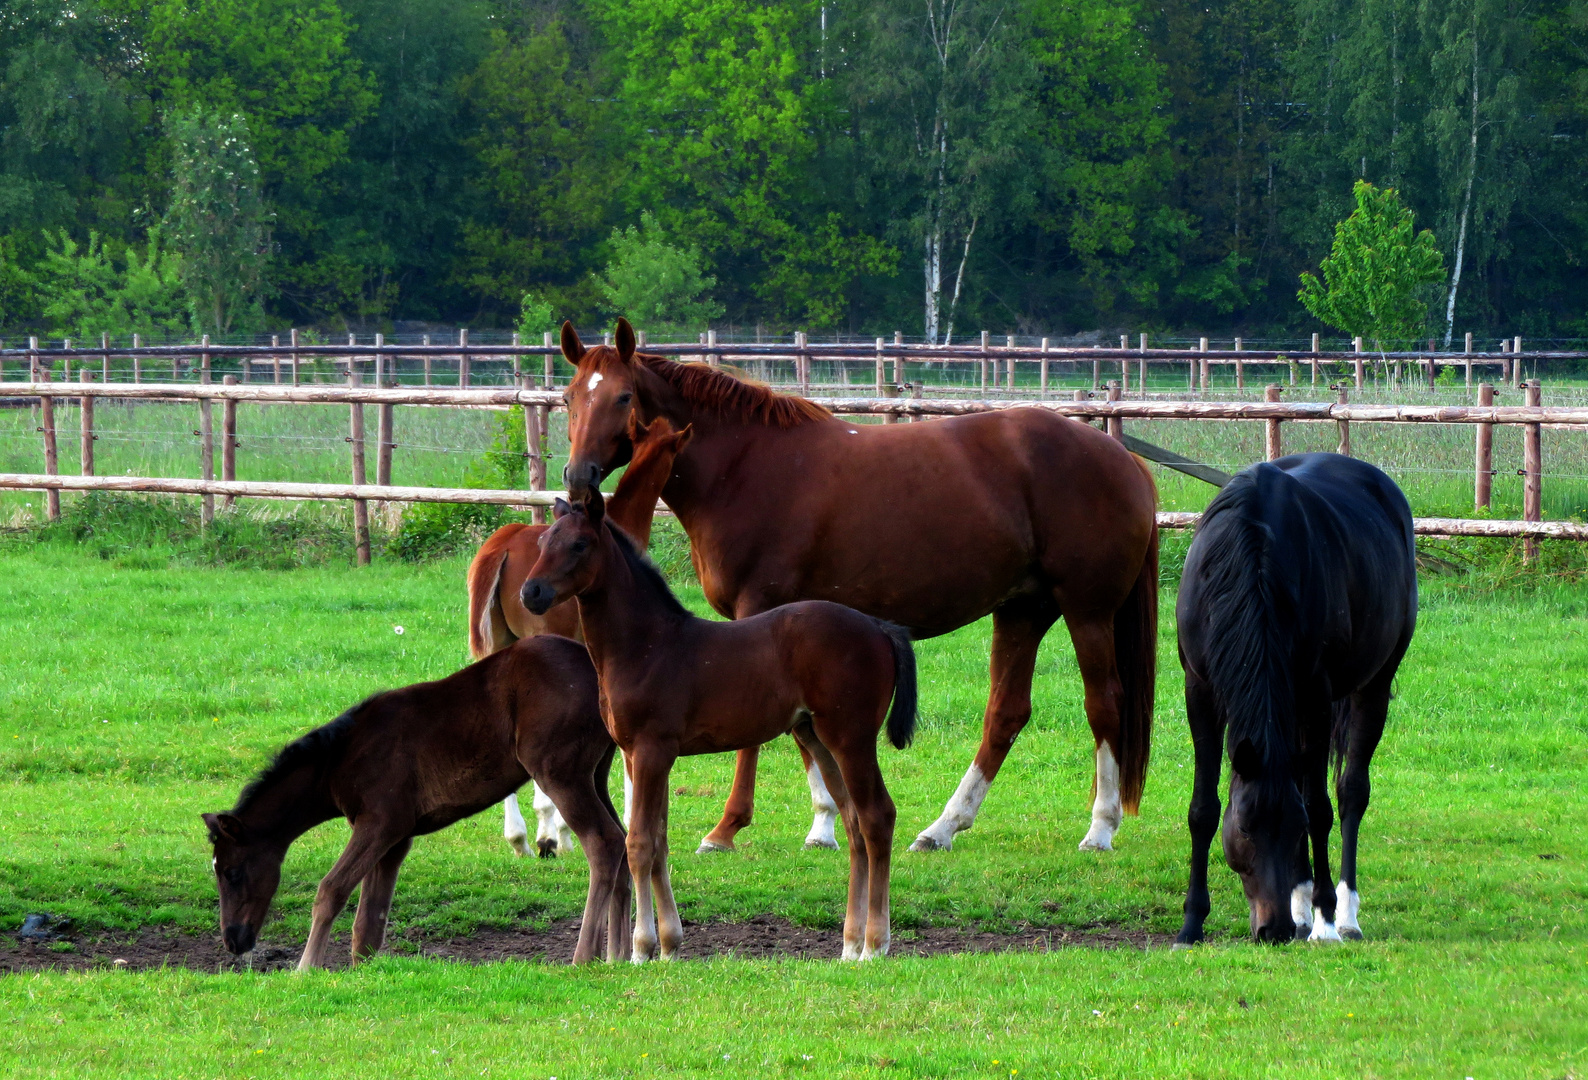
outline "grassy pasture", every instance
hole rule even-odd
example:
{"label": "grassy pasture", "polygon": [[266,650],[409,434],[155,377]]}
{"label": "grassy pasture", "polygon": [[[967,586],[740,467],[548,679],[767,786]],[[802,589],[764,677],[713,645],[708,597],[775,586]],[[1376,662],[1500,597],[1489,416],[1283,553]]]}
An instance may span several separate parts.
{"label": "grassy pasture", "polygon": [[[819,962],[709,961],[642,970],[507,964],[483,969],[402,956],[421,937],[570,917],[583,905],[583,860],[523,861],[509,853],[492,812],[417,843],[396,894],[393,955],[363,969],[306,977],[162,972],[16,975],[0,979],[0,1072],[11,1074],[340,1075],[357,1070],[396,1075],[820,1075],[825,1076],[1274,1075],[1305,1062],[1329,1075],[1562,1077],[1588,1067],[1588,934],[1584,783],[1588,778],[1588,588],[1565,584],[1499,591],[1447,578],[1425,583],[1423,618],[1378,760],[1362,849],[1363,926],[1370,940],[1357,946],[1258,949],[1243,942],[1245,911],[1234,875],[1214,869],[1213,946],[1187,953],[1116,951],[894,960],[857,970]],[[7,599],[0,611],[0,930],[38,909],[72,917],[86,934],[147,927],[214,933],[214,892],[198,811],[225,807],[276,747],[371,691],[445,673],[464,661],[462,561],[290,570],[151,566],[50,543],[0,549]],[[1035,714],[973,829],[946,856],[907,855],[901,849],[939,810],[977,745],[986,678],[986,624],[920,645],[924,729],[912,749],[882,756],[899,814],[894,886],[896,934],[931,925],[1177,928],[1183,887],[1190,756],[1172,634],[1166,588],[1155,761],[1141,818],[1128,820],[1110,857],[1076,852],[1087,823],[1090,742],[1065,632],[1056,628],[1039,660]],[[687,920],[738,919],[769,913],[821,927],[841,920],[843,859],[800,849],[809,814],[796,756],[786,741],[764,755],[756,821],[737,856],[695,857],[694,842],[716,820],[732,769],[728,758],[686,759],[674,775],[674,884]],[[345,825],[327,824],[294,847],[266,941],[301,942],[314,886],[345,840]]]}

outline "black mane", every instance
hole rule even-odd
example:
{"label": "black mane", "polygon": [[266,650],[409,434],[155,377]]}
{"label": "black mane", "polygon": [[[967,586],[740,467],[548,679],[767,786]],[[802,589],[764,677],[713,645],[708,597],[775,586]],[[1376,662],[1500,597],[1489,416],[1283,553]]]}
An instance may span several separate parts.
{"label": "black mane", "polygon": [[283,747],[268,766],[242,790],[232,813],[241,814],[267,789],[301,766],[312,765],[322,770],[335,766],[346,749],[357,715],[371,699],[367,699],[328,723],[312,730]]}
{"label": "black mane", "polygon": [[648,582],[663,600],[665,605],[671,613],[694,617],[672,591],[664,576],[647,555],[639,550],[634,540],[621,528],[608,519],[606,524],[629,568],[641,581]]}

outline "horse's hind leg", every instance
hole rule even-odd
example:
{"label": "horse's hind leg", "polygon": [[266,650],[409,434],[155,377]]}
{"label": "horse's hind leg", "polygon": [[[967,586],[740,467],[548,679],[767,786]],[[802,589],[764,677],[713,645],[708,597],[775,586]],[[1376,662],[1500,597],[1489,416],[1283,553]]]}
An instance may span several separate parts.
{"label": "horse's hind leg", "polygon": [[1089,620],[1069,618],[1069,628],[1085,690],[1085,708],[1095,743],[1094,795],[1091,826],[1079,846],[1081,850],[1112,851],[1112,840],[1123,819],[1120,780],[1119,751],[1121,733],[1120,712],[1124,687],[1117,668],[1112,621],[1112,617]]}
{"label": "horse's hind leg", "polygon": [[519,856],[526,857],[531,853],[526,822],[521,813],[517,793],[507,796],[503,803],[504,815],[504,838]]}
{"label": "horse's hind leg", "polygon": [[971,829],[988,790],[1020,731],[1030,719],[1032,678],[1040,642],[1060,614],[1052,600],[1029,597],[1000,606],[993,614],[994,630],[990,665],[991,687],[985,714],[983,740],[970,766],[940,817],[917,837],[910,847],[911,851],[949,850],[956,834]]}
{"label": "horse's hind leg", "polygon": [[[615,816],[599,797],[592,776],[570,780],[546,777],[546,788],[567,811],[567,821],[582,842],[589,866],[587,899],[573,961],[577,964],[597,960],[602,934],[610,932],[609,917],[620,877],[626,879],[625,834]],[[624,888],[624,905],[626,914],[627,892]],[[601,770],[601,782],[605,783],[605,770]]]}
{"label": "horse's hind leg", "polygon": [[[870,883],[868,850],[869,844],[849,791],[843,770],[831,751],[817,735],[810,720],[806,720],[793,730],[794,737],[811,756],[827,781],[826,787],[836,802],[845,830],[850,854],[850,875],[847,896],[841,960],[857,960],[863,958],[867,940]],[[884,894],[883,901],[885,911],[886,899]]]}
{"label": "horse's hind leg", "polygon": [[363,879],[352,939],[352,959],[354,963],[379,951],[383,945],[386,934],[391,903],[401,864],[411,848],[412,840],[407,838],[394,845],[380,860],[372,871]]}
{"label": "horse's hind leg", "polygon": [[541,858],[555,857],[559,853],[571,853],[574,847],[574,833],[553,800],[532,780],[533,794],[533,806],[537,823],[536,848]]}
{"label": "horse's hind leg", "polygon": [[1369,765],[1384,730],[1390,697],[1390,678],[1384,677],[1349,698],[1349,713],[1345,720],[1345,746],[1336,788],[1342,840],[1340,879],[1337,889],[1337,928],[1341,937],[1355,941],[1363,938],[1359,923],[1360,902],[1357,877],[1357,850],[1360,826],[1370,799]]}

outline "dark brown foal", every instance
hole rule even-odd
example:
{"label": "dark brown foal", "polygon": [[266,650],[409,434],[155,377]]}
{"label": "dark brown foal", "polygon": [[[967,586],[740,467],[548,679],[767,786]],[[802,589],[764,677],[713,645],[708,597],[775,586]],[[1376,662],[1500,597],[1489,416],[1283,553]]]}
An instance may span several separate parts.
{"label": "dark brown foal", "polygon": [[376,695],[285,747],[267,769],[245,788],[232,812],[203,815],[213,847],[225,944],[234,955],[251,951],[279,883],[280,867],[290,845],[310,828],[342,815],[353,830],[343,854],[318,886],[309,938],[299,969],[322,966],[333,922],[359,882],[363,882],[351,947],[355,961],[380,949],[399,869],[415,836],[434,832],[497,803],[532,777],[555,799],[582,844],[589,863],[589,891],[574,962],[594,960],[605,928],[610,959],[628,952],[629,881],[624,856],[624,832],[606,790],[615,747],[601,722],[595,671],[584,647],[563,637],[528,638],[447,678]]}
{"label": "dark brown foal", "polygon": [[726,624],[696,618],[677,601],[661,576],[624,533],[606,524],[601,494],[597,491],[575,508],[560,500],[522,598],[532,612],[576,595],[587,645],[599,675],[607,728],[628,757],[634,786],[628,846],[629,867],[640,886],[632,955],[636,962],[675,955],[683,934],[667,871],[668,777],[678,756],[736,751],[790,732],[813,758],[839,808],[850,846],[850,874],[844,932],[843,959],[867,959],[886,954],[890,939],[888,890],[895,811],[878,766],[875,740],[885,721],[891,743],[903,749],[913,734],[916,709],[915,657],[905,631],[840,605],[819,601],[792,604]]}

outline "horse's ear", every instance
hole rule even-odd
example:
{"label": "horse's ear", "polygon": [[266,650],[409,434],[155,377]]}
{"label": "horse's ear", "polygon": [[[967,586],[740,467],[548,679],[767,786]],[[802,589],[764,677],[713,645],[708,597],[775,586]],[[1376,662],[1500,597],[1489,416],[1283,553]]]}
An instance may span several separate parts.
{"label": "horse's ear", "polygon": [[1230,758],[1233,769],[1243,780],[1252,781],[1258,779],[1262,771],[1262,761],[1257,749],[1250,740],[1243,738],[1231,751]]}
{"label": "horse's ear", "polygon": [[693,438],[693,425],[689,424],[673,435],[675,452],[681,452]]}
{"label": "horse's ear", "polygon": [[620,316],[617,321],[614,340],[621,359],[625,362],[631,361],[636,348],[636,336],[631,324],[624,318]]}
{"label": "horse's ear", "polygon": [[554,500],[552,511],[553,520],[559,520],[573,511],[571,504],[565,499],[559,497]]}
{"label": "horse's ear", "polygon": [[599,528],[604,518],[604,498],[599,489],[593,489],[584,501],[584,509],[593,526]]}
{"label": "horse's ear", "polygon": [[207,826],[210,841],[213,844],[225,840],[235,843],[242,842],[245,831],[243,823],[231,813],[205,813],[200,816]]}
{"label": "horse's ear", "polygon": [[571,321],[565,321],[561,329],[560,341],[561,351],[570,364],[577,366],[585,354],[586,350],[575,330]]}

